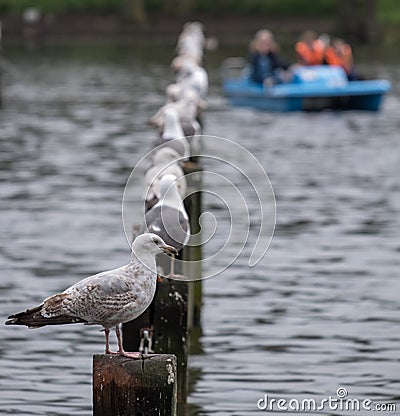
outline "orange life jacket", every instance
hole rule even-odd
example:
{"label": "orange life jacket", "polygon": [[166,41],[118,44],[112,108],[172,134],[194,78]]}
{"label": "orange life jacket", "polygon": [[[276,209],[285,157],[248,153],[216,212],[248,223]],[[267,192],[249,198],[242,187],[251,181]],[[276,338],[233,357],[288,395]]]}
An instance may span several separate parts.
{"label": "orange life jacket", "polygon": [[316,39],[311,46],[302,41],[297,42],[295,46],[296,53],[297,53],[300,63],[306,65],[322,65],[324,58],[324,46],[321,40]]}
{"label": "orange life jacket", "polygon": [[339,50],[335,50],[332,46],[328,47],[325,54],[326,63],[329,65],[334,65],[342,67],[348,75],[352,69],[353,58],[352,60],[352,51],[350,45],[344,44]]}

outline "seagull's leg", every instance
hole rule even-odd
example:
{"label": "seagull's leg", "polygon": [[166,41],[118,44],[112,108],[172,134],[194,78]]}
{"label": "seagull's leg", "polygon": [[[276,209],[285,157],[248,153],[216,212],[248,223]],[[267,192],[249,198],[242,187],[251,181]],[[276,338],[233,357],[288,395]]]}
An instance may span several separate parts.
{"label": "seagull's leg", "polygon": [[119,351],[118,352],[119,355],[122,356],[129,358],[133,358],[136,359],[141,358],[141,353],[137,352],[126,352],[123,348],[122,338],[121,333],[119,326],[120,325],[116,325],[115,329],[118,342]]}
{"label": "seagull's leg", "polygon": [[114,352],[110,350],[109,343],[109,339],[110,329],[104,328],[106,342],[105,351],[106,354],[110,354],[114,355],[119,353],[115,352]]}
{"label": "seagull's leg", "polygon": [[175,256],[173,253],[170,258],[170,271],[168,275],[167,274],[167,278],[184,278],[184,276],[179,274],[175,274],[174,269],[175,260]]}
{"label": "seagull's leg", "polygon": [[170,270],[169,277],[175,276],[174,275],[174,269],[175,255],[172,255],[170,258]]}
{"label": "seagull's leg", "polygon": [[109,346],[109,338],[110,330],[105,328],[104,330],[105,334],[105,344],[106,342],[105,348],[105,352],[106,354],[110,354],[111,352]]}

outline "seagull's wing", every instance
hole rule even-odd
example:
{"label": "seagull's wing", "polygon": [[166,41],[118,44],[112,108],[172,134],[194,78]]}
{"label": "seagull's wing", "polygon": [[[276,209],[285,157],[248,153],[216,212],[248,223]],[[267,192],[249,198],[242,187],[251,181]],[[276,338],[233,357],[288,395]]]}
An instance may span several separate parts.
{"label": "seagull's wing", "polygon": [[146,225],[146,232],[150,232],[158,235],[168,244],[179,250],[187,243],[190,232],[190,228],[188,219],[181,210],[165,205],[156,205],[146,213],[145,219]]}
{"label": "seagull's wing", "polygon": [[137,297],[138,285],[131,275],[132,271],[125,266],[114,270],[95,275],[83,280],[72,286],[61,294],[50,297],[44,301],[43,313],[50,317],[54,314],[62,313],[71,316],[76,316],[89,322],[100,322],[109,318],[118,310],[135,301]]}

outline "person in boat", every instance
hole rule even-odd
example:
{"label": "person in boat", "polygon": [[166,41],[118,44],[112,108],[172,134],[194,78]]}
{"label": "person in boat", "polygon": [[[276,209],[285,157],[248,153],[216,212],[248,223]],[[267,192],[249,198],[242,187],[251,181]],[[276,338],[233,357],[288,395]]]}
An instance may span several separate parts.
{"label": "person in boat", "polygon": [[344,69],[349,80],[356,80],[361,78],[354,72],[352,50],[350,45],[342,39],[336,37],[327,48],[325,54],[325,58],[326,64],[331,65],[339,66]]}
{"label": "person in boat", "polygon": [[291,78],[291,74],[289,70],[289,65],[280,56],[278,52],[279,48],[272,33],[269,30],[263,29],[257,32],[250,44],[250,54],[249,58],[250,70],[250,78],[255,82],[270,86],[284,82],[288,82]]}
{"label": "person in boat", "polygon": [[306,30],[301,36],[299,41],[295,45],[295,49],[297,57],[298,63],[301,65],[321,65],[324,63],[325,53],[325,47],[326,47],[324,39],[318,38],[316,33],[311,30]]}

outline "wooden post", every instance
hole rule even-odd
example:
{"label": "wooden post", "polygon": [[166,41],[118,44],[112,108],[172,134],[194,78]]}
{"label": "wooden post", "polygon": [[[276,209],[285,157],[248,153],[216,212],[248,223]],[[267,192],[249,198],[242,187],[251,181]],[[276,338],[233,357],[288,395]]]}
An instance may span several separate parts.
{"label": "wooden post", "polygon": [[176,355],[177,359],[177,405],[178,415],[186,415],[187,384],[188,386],[187,375],[188,347],[187,312],[188,283],[164,278],[157,286],[158,295],[157,300],[154,305],[154,326],[153,339],[155,352],[162,354],[172,353]]}
{"label": "wooden post", "polygon": [[0,20],[0,109],[2,106],[2,74],[3,70],[2,65],[2,28],[2,24]]}
{"label": "wooden post", "polygon": [[[188,306],[188,330],[201,331],[201,315],[202,297],[201,266],[199,262],[202,257],[201,245],[193,246],[189,246],[183,248],[183,259],[187,262],[183,274],[189,276],[193,281],[189,283]],[[199,221],[202,210],[201,185],[202,187],[202,169],[198,163],[189,163],[184,169],[188,184],[188,197],[184,200],[186,210],[189,217],[191,232],[193,234],[197,234],[201,232]],[[192,263],[189,261],[195,261]]]}
{"label": "wooden post", "polygon": [[176,416],[177,371],[176,366],[176,356],[165,354],[161,355],[148,355],[136,360],[119,356],[107,355],[93,355],[93,416],[145,416],[149,415],[162,416]]}
{"label": "wooden post", "polygon": [[[177,358],[177,416],[183,416],[187,415],[186,402],[188,387],[187,369],[188,353],[188,331],[190,326],[191,337],[197,338],[201,335],[200,314],[202,301],[201,296],[201,281],[188,282],[163,278],[157,282],[157,288],[155,296],[151,305],[138,319],[122,325],[124,348],[128,351],[139,351],[143,329],[147,328],[151,331],[152,349],[156,354],[174,354]],[[189,168],[185,168],[185,173],[192,173],[188,177],[188,185],[191,195],[184,201],[189,216],[192,234],[200,232],[199,221],[201,210],[201,169],[197,163],[191,163]],[[185,247],[182,254],[182,258],[187,261],[182,271],[178,261],[175,272],[193,278],[201,278],[201,270],[198,262],[191,265],[190,260],[201,260],[201,246],[196,247]],[[162,261],[158,261],[158,265],[164,270],[169,270],[169,259],[164,265]],[[197,340],[191,341],[191,346],[197,345]],[[194,347],[191,352],[199,352]]]}
{"label": "wooden post", "polygon": [[[154,304],[155,303],[154,299],[152,303],[149,307],[143,314],[136,319],[122,325],[123,342],[123,346],[126,351],[139,351],[143,329],[149,329],[151,332],[153,328]],[[156,294],[157,297],[157,291]]]}
{"label": "wooden post", "polygon": [[144,328],[150,328],[152,333],[152,349],[157,354],[174,354],[177,358],[177,415],[185,415],[187,390],[187,356],[188,352],[187,341],[187,299],[188,283],[164,278],[157,282],[157,290],[153,301],[149,308],[137,319],[123,325],[123,344],[125,349],[129,351],[138,351],[141,339],[141,330]]}

